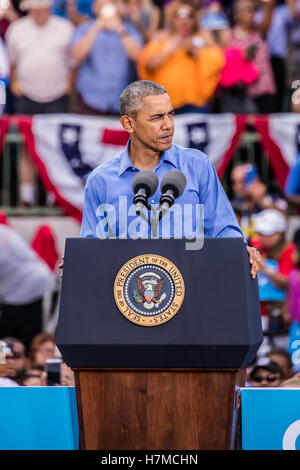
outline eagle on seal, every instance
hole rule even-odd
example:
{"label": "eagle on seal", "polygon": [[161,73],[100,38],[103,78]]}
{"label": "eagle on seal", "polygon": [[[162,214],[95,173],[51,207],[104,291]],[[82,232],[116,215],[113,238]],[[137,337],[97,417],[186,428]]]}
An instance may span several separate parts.
{"label": "eagle on seal", "polygon": [[153,302],[158,304],[162,302],[156,298],[161,294],[161,292],[164,281],[164,279],[160,279],[155,285],[148,283],[143,284],[143,283],[139,277],[136,277],[137,288],[139,293],[142,298],[137,302],[141,303],[145,302],[149,304]]}

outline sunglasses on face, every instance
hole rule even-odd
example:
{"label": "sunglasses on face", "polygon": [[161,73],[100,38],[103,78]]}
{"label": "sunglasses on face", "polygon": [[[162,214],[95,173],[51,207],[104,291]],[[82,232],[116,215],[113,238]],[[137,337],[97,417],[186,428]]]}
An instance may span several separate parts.
{"label": "sunglasses on face", "polygon": [[183,19],[187,18],[191,19],[193,17],[193,13],[185,9],[180,9],[176,12],[175,16],[178,18],[182,18]]}
{"label": "sunglasses on face", "polygon": [[279,377],[273,374],[269,374],[269,375],[265,377],[257,376],[253,377],[252,380],[254,382],[261,383],[262,381],[266,381],[270,383],[271,383],[279,379]]}

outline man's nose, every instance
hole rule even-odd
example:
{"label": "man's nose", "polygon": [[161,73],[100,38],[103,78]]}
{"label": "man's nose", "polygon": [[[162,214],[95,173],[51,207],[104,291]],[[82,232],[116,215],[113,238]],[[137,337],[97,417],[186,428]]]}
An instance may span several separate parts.
{"label": "man's nose", "polygon": [[162,125],[163,129],[172,129],[174,125],[174,121],[173,116],[168,116],[168,115],[164,117],[163,123]]}
{"label": "man's nose", "polygon": [[268,386],[268,382],[267,379],[262,379],[260,386],[263,387],[264,387]]}

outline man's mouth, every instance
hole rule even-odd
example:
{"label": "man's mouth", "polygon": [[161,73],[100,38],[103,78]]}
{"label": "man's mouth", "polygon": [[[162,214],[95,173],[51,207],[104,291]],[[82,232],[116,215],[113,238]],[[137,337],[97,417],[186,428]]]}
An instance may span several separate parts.
{"label": "man's mouth", "polygon": [[168,134],[166,135],[162,136],[158,139],[168,139],[173,137],[173,134]]}

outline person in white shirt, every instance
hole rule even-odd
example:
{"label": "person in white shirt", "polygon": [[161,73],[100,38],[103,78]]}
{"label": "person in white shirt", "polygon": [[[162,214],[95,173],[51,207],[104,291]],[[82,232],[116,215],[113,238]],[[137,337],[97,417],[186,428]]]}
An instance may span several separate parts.
{"label": "person in white shirt", "polygon": [[42,316],[43,296],[49,292],[53,287],[55,282],[55,276],[48,266],[22,238],[13,228],[0,224],[0,297],[2,304],[0,308],[0,328],[1,336],[12,336],[17,338],[23,342],[28,349],[31,342],[32,338],[42,330]]}
{"label": "person in white shirt", "polygon": [[[55,113],[69,113],[69,96],[72,90],[73,70],[70,56],[69,45],[74,29],[73,24],[68,20],[52,14],[52,0],[23,0],[20,4],[20,10],[28,11],[27,15],[12,22],[9,26],[5,36],[10,66],[10,86],[14,99],[14,113],[24,115],[29,115]],[[32,162],[25,151],[21,154],[20,167],[21,180],[20,191],[20,197],[22,205],[32,205],[34,197],[33,174]]]}
{"label": "person in white shirt", "polygon": [[69,20],[51,14],[52,0],[23,0],[20,4],[20,10],[28,11],[27,15],[11,23],[7,30],[5,37],[10,65],[11,87],[13,93],[16,97],[16,112],[25,114],[56,113],[68,112],[67,99],[70,89],[72,70],[69,49],[69,44],[74,28]]}

